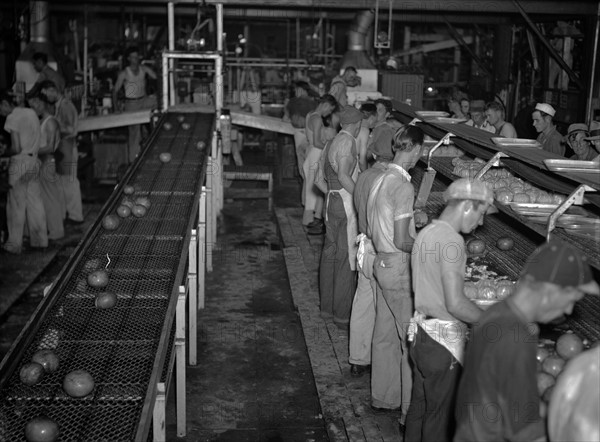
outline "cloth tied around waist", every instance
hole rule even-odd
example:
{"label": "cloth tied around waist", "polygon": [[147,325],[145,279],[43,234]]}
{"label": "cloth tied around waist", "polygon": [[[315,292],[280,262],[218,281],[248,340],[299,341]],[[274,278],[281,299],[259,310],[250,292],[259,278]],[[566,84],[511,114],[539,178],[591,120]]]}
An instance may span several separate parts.
{"label": "cloth tied around waist", "polygon": [[[356,253],[357,266],[367,277],[371,278],[373,275],[373,263],[376,253],[371,240],[366,234],[360,233],[356,238],[356,243],[358,246],[357,255]],[[366,269],[364,266],[370,264],[370,268]],[[366,259],[370,256],[371,259]]]}
{"label": "cloth tied around waist", "polygon": [[419,327],[433,339],[449,351],[460,364],[463,365],[464,357],[465,344],[468,337],[468,329],[466,325],[459,321],[442,320],[435,318],[427,318],[425,314],[415,311],[413,317],[410,322],[408,333],[408,340],[412,343],[419,331]]}
{"label": "cloth tied around waist", "polygon": [[351,270],[356,271],[357,249],[356,238],[358,234],[358,227],[357,214],[354,208],[354,203],[352,195],[346,190],[343,188],[338,190],[329,190],[327,194],[326,201],[325,219],[327,222],[328,218],[327,211],[329,204],[330,195],[334,193],[338,194],[342,199],[343,204],[347,220],[347,238],[349,262]]}

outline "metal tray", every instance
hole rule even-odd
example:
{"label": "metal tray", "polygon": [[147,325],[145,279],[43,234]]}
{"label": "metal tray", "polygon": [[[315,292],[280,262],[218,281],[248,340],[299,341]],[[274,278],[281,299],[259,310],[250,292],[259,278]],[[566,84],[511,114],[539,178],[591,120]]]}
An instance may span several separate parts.
{"label": "metal tray", "polygon": [[500,146],[510,146],[514,147],[517,146],[536,147],[541,148],[541,144],[536,140],[531,139],[515,138],[491,137],[492,141],[496,144]]}
{"label": "metal tray", "polygon": [[546,215],[548,216],[552,213],[558,208],[558,204],[548,204],[526,203],[509,202],[505,204],[513,209],[512,210],[521,215],[538,216]]}
{"label": "metal tray", "polygon": [[445,117],[449,117],[449,113],[444,111],[416,111],[415,114],[423,118],[428,118]]}
{"label": "metal tray", "polygon": [[[594,228],[600,229],[600,219],[596,218],[587,217],[582,215],[572,214],[564,214],[559,217],[556,224],[557,227],[563,227],[567,228],[570,226],[582,226],[581,228],[593,229]],[[538,223],[547,224],[550,215],[538,216],[536,215],[529,218],[530,221]]]}
{"label": "metal tray", "polygon": [[432,120],[442,123],[456,124],[461,123],[468,121],[466,118],[459,118],[441,117],[437,117]]}
{"label": "metal tray", "polygon": [[558,159],[547,159],[543,161],[548,170],[556,172],[568,172],[589,173],[600,174],[600,163],[592,161],[563,160]]}

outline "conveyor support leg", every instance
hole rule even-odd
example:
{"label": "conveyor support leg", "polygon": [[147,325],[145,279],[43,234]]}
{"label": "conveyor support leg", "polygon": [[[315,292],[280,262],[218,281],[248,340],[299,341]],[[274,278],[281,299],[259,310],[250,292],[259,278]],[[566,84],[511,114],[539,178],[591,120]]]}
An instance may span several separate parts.
{"label": "conveyor support leg", "polygon": [[198,275],[198,264],[197,255],[198,245],[197,230],[192,228],[191,239],[189,246],[188,273],[189,303],[188,317],[189,331],[189,364],[193,366],[197,365],[197,327]]}
{"label": "conveyor support leg", "polygon": [[198,243],[197,247],[198,251],[198,308],[203,309],[205,305],[205,281],[206,261],[206,257],[208,253],[207,247],[206,222],[206,189],[203,187],[201,192],[199,204],[198,233]]}
{"label": "conveyor support leg", "polygon": [[153,414],[153,438],[154,442],[166,442],[166,384],[161,382],[157,384],[157,392]]}
{"label": "conveyor support leg", "polygon": [[177,425],[177,437],[185,437],[186,433],[186,356],[185,327],[186,287],[180,285],[176,313],[175,347],[176,353],[176,403]]}

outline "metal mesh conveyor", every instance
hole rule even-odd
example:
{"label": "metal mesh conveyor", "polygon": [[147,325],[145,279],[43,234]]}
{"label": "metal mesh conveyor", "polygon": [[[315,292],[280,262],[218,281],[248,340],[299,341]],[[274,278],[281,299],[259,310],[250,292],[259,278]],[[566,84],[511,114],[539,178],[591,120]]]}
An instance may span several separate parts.
{"label": "metal mesh conveyor", "polygon": [[[141,155],[105,205],[100,217],[91,228],[26,326],[0,367],[0,440],[13,441],[25,440],[24,429],[27,422],[36,416],[47,415],[59,424],[61,441],[127,441],[146,438],[150,430],[152,397],[156,383],[165,378],[165,365],[171,357],[174,319],[178,288],[185,275],[190,234],[198,209],[198,194],[206,176],[207,148],[197,149],[198,140],[209,146],[215,115],[194,113],[168,113],[163,116]],[[143,218],[128,217],[113,231],[103,230],[100,218],[115,211],[123,198],[122,189],[125,182],[134,185],[136,192],[132,197],[147,196],[152,205]],[[57,373],[46,374],[40,383],[30,387],[20,382],[19,371],[37,349],[53,349],[61,360]],[[94,377],[95,387],[91,394],[81,399],[72,398],[63,391],[62,382],[66,374],[77,369],[87,370]],[[108,287],[101,289],[92,288],[85,282],[89,273],[107,266],[107,253],[110,258]],[[94,304],[95,295],[101,291],[114,292],[117,297],[116,307],[98,310]],[[161,152],[170,152],[173,160],[164,164],[158,159]],[[179,122],[183,118],[190,127],[186,131]],[[173,125],[170,130],[163,129],[165,121]]]}

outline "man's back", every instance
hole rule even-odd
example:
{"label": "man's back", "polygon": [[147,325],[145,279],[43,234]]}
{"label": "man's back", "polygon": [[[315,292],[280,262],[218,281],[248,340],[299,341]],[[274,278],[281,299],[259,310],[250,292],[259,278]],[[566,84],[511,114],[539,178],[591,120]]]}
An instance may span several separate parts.
{"label": "man's back", "polygon": [[458,442],[478,442],[534,440],[544,435],[544,427],[539,415],[539,397],[536,380],[536,353],[538,338],[537,329],[533,329],[520,315],[510,299],[492,307],[483,313],[478,324],[473,328],[467,350],[462,378],[459,388],[456,406],[457,430],[454,440]]}
{"label": "man's back", "polygon": [[4,129],[10,133],[17,133],[19,136],[21,150],[20,154],[31,155],[36,155],[40,147],[41,139],[41,132],[39,119],[35,112],[29,108],[15,107],[13,111],[7,116]]}
{"label": "man's back", "polygon": [[367,216],[367,203],[370,191],[377,179],[384,174],[387,167],[386,165],[380,162],[376,162],[372,167],[359,174],[353,194],[355,207],[358,215],[358,225],[360,233],[367,234],[367,227],[368,223]]}

